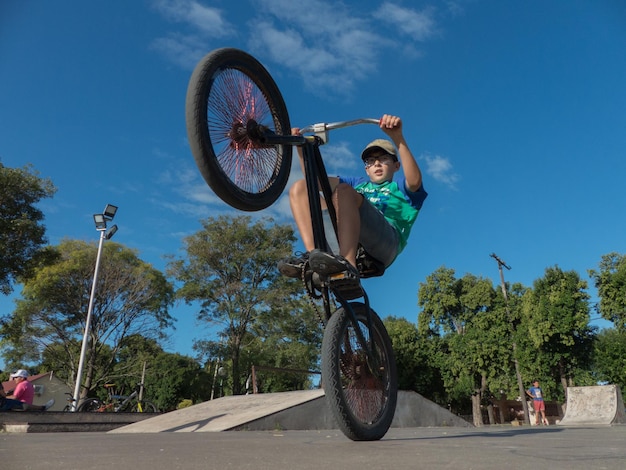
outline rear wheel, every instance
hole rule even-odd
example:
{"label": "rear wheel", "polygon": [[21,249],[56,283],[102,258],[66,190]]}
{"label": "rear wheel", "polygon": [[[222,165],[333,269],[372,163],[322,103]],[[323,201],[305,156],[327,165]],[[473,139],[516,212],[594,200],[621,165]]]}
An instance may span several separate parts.
{"label": "rear wheel", "polygon": [[340,308],[331,316],[325,329],[322,346],[322,378],[328,403],[340,429],[352,440],[377,440],[383,437],[391,425],[395,411],[397,398],[397,384],[396,367],[390,338],[382,322],[376,313],[371,309],[371,335],[368,326],[367,308],[361,303],[349,303],[357,319],[358,327],[372,351],[373,361],[357,338],[357,332],[348,312],[344,307]]}
{"label": "rear wheel", "polygon": [[126,411],[133,412],[154,413],[158,413],[158,408],[152,403],[147,401],[143,401],[140,407],[140,403],[138,402],[133,403],[129,409]]}
{"label": "rear wheel", "polygon": [[231,48],[222,48],[209,53],[197,65],[189,82],[186,100],[186,120],[189,143],[197,165],[206,182],[222,200],[239,210],[254,211],[265,209],[275,202],[285,188],[291,169],[292,149],[290,145],[263,145],[248,136],[248,123],[258,123],[278,135],[290,135],[291,131],[287,110],[280,91],[269,73],[255,58],[243,51]]}

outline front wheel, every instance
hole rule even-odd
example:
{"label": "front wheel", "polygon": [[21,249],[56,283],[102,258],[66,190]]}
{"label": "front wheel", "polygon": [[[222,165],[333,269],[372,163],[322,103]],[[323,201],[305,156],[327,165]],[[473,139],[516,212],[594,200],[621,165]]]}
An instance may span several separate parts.
{"label": "front wheel", "polygon": [[231,48],[222,48],[209,53],[197,65],[190,79],[186,99],[186,121],[189,144],[198,167],[206,182],[221,199],[235,208],[246,211],[257,211],[267,208],[278,199],[286,185],[291,169],[292,149],[290,145],[263,145],[247,131],[258,124],[278,135],[290,135],[291,131],[288,114],[282,95],[268,71],[255,58],[243,51]]}
{"label": "front wheel", "polygon": [[[322,378],[327,401],[339,427],[346,436],[355,441],[368,441],[381,439],[386,433],[391,425],[395,411],[397,399],[397,382],[396,367],[390,338],[382,322],[376,313],[370,309],[371,321],[371,331],[368,325],[367,307],[361,303],[351,303],[347,305],[353,310],[357,325],[352,322],[350,313],[343,307],[334,312],[325,329],[322,346]],[[360,329],[366,342],[372,350],[371,357],[358,339],[356,328]]]}

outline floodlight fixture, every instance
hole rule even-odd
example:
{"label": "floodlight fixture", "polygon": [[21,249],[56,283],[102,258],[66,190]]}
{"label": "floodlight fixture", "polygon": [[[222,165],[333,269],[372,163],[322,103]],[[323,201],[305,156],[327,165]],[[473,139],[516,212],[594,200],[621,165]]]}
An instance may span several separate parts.
{"label": "floodlight fixture", "polygon": [[102,214],[94,214],[93,217],[96,228],[98,231],[106,230],[106,220],[104,215]]}
{"label": "floodlight fixture", "polygon": [[112,220],[114,217],[117,211],[118,207],[110,204],[107,204],[103,212],[104,217],[108,220]]}
{"label": "floodlight fixture", "polygon": [[106,240],[108,240],[112,238],[117,231],[118,229],[117,225],[114,225],[108,229],[105,233],[104,236]]}

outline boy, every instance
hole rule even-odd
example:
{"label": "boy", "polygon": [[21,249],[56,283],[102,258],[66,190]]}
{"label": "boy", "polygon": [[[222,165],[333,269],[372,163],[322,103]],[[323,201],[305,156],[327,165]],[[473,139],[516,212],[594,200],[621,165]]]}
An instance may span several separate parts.
{"label": "boy", "polygon": [[536,425],[544,424],[549,425],[548,421],[546,417],[545,408],[545,403],[542,390],[540,387],[538,380],[535,380],[532,387],[531,387],[526,391],[527,395],[533,399],[533,408],[535,412],[535,419]]}
{"label": "boy", "polygon": [[[332,192],[332,202],[336,209],[339,255],[334,255],[314,249],[314,244],[306,183],[300,179],[290,189],[289,194],[292,213],[306,249],[306,253],[288,258],[278,263],[278,269],[285,276],[300,277],[303,265],[308,261],[313,271],[324,275],[345,272],[358,281],[359,275],[356,266],[356,256],[359,242],[371,257],[388,267],[406,245],[410,230],[427,195],[422,184],[422,173],[403,136],[401,119],[396,116],[384,114],[380,120],[379,126],[391,140],[377,139],[367,145],[361,154],[367,177],[329,177]],[[405,177],[400,178],[396,175],[402,165]],[[299,150],[300,163],[304,174],[302,154]],[[299,129],[293,129],[292,134],[299,134]]]}

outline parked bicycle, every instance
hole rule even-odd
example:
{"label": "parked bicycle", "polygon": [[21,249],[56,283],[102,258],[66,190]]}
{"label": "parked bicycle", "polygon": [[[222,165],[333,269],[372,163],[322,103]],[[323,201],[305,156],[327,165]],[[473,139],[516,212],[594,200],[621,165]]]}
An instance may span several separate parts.
{"label": "parked bicycle", "polygon": [[121,395],[116,393],[115,384],[105,384],[104,386],[107,391],[108,400],[104,402],[97,398],[89,398],[80,405],[79,411],[104,412],[140,412],[155,413],[159,411],[157,407],[152,403],[143,399],[144,383],[139,383],[130,395]]}
{"label": "parked bicycle", "polygon": [[[85,401],[79,405],[76,411],[81,412],[91,412],[95,411],[99,408],[99,404],[91,399],[87,399],[87,401]],[[64,394],[68,397],[66,398],[67,404],[62,411],[66,412],[70,412],[74,410],[75,402],[76,401],[71,393],[67,392]]]}
{"label": "parked bicycle", "polygon": [[[262,210],[273,204],[284,190],[290,173],[293,145],[302,149],[316,250],[332,251],[326,235],[320,195],[321,190],[324,200],[331,200],[331,190],[319,147],[327,142],[331,130],[364,123],[377,124],[379,119],[359,119],[352,121],[318,124],[300,129],[303,135],[293,136],[286,107],[279,89],[267,70],[254,57],[239,49],[225,48],[212,51],[198,63],[191,77],[186,98],[186,120],[190,146],[197,165],[206,182],[221,199],[235,208],[246,211]],[[344,434],[352,440],[377,440],[385,435],[393,419],[397,398],[397,378],[395,361],[389,336],[379,316],[370,307],[367,295],[359,281],[347,278],[345,273],[326,275],[314,273],[305,266],[302,275],[304,286],[312,299],[321,301],[323,308],[320,317],[324,330],[322,349],[322,381],[330,408]],[[356,260],[361,279],[384,274],[384,267],[365,252],[361,246]],[[336,214],[332,203],[327,208],[335,235],[337,230]],[[362,297],[362,302],[350,301]]]}

